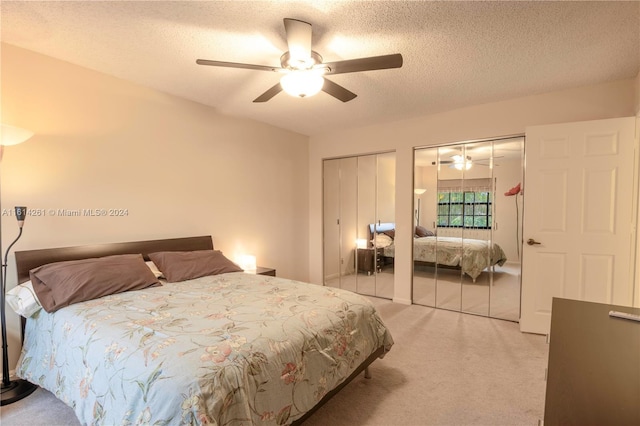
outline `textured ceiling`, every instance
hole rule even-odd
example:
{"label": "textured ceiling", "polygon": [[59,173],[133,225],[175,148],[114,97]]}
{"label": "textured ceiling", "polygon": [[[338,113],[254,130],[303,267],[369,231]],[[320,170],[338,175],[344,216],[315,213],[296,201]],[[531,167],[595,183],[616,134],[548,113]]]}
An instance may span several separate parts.
{"label": "textured ceiling", "polygon": [[[640,70],[640,2],[543,2],[311,1],[301,2],[279,1],[248,2],[244,1],[99,1],[45,2],[1,1],[1,41],[215,107],[220,113],[250,118],[307,135],[315,135],[346,128],[428,114],[465,106],[603,82],[635,77]],[[279,81],[279,73],[201,66],[194,64],[197,58],[278,66],[280,55],[287,49],[282,19],[286,17],[304,20],[313,24],[313,49],[329,61],[397,53],[404,55],[403,68],[337,75],[331,79],[359,96],[345,104],[324,93],[304,100],[281,93],[267,103],[257,104],[251,101]]]}

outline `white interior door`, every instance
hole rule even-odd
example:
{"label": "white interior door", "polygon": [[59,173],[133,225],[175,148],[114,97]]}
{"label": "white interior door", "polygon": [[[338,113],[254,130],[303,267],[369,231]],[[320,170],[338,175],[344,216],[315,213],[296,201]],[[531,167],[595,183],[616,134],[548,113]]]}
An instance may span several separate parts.
{"label": "white interior door", "polygon": [[520,325],[522,331],[545,334],[549,333],[552,297],[558,297],[629,306],[633,304],[633,281],[634,243],[633,228],[634,133],[634,118],[613,119],[533,127],[527,128],[525,148],[526,155],[522,279],[522,311]]}

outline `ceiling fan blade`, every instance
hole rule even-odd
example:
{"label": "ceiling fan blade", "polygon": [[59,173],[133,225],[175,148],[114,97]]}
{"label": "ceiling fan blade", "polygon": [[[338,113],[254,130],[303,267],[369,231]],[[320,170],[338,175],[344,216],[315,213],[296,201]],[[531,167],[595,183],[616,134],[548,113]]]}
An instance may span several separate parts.
{"label": "ceiling fan blade", "polygon": [[310,23],[294,19],[285,18],[284,23],[290,57],[294,60],[304,61],[309,59],[311,55],[312,27]]}
{"label": "ceiling fan blade", "polygon": [[273,86],[253,101],[255,103],[260,103],[265,102],[269,100],[282,91],[282,87],[279,82],[277,84]]}
{"label": "ceiling fan blade", "polygon": [[493,159],[500,158],[504,158],[504,156],[500,155],[498,156],[489,157],[481,158],[477,158],[473,157],[474,161],[487,161],[491,160],[492,157]]}
{"label": "ceiling fan blade", "polygon": [[343,87],[331,81],[324,77],[324,84],[322,90],[332,96],[344,102],[348,102],[358,96],[357,95]]}
{"label": "ceiling fan blade", "polygon": [[355,72],[375,70],[396,68],[400,68],[403,64],[403,59],[401,54],[390,54],[392,55],[387,55],[363,58],[339,61],[324,63],[321,65],[324,67],[328,67],[327,74],[339,74]]}
{"label": "ceiling fan blade", "polygon": [[278,72],[282,70],[282,68],[278,67],[257,65],[240,63],[226,62],[209,60],[201,59],[197,59],[196,63],[200,65],[216,66],[221,67],[237,68],[257,70],[264,71]]}

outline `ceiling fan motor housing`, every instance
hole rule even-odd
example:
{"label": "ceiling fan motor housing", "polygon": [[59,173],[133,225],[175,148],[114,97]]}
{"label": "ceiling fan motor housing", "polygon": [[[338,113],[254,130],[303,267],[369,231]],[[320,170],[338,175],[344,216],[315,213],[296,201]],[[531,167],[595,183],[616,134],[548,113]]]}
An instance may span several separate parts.
{"label": "ceiling fan motor housing", "polygon": [[281,57],[280,60],[282,68],[292,70],[307,70],[311,69],[316,65],[321,64],[323,60],[322,56],[318,53],[312,50],[309,58],[293,58],[290,53],[290,51],[286,51]]}

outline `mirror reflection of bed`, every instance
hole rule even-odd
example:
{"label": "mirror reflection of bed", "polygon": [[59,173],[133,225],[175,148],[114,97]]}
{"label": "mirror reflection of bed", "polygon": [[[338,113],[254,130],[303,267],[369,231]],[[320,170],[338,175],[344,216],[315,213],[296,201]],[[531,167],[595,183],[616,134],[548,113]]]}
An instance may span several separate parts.
{"label": "mirror reflection of bed", "polygon": [[[511,190],[522,182],[524,138],[520,137],[508,138],[415,149],[414,214],[414,225],[438,235],[437,239],[460,239],[459,257],[462,264],[471,256],[461,249],[467,243],[477,241],[486,245],[484,252],[490,260],[490,265],[480,265],[482,272],[467,272],[460,265],[453,267],[454,262],[440,261],[453,254],[441,254],[438,246],[438,262],[427,264],[421,263],[414,247],[413,303],[514,321],[518,321],[520,314],[520,286],[521,280],[520,249],[522,214],[522,193]],[[499,255],[490,252],[496,244],[504,251],[505,262],[496,262]]]}

